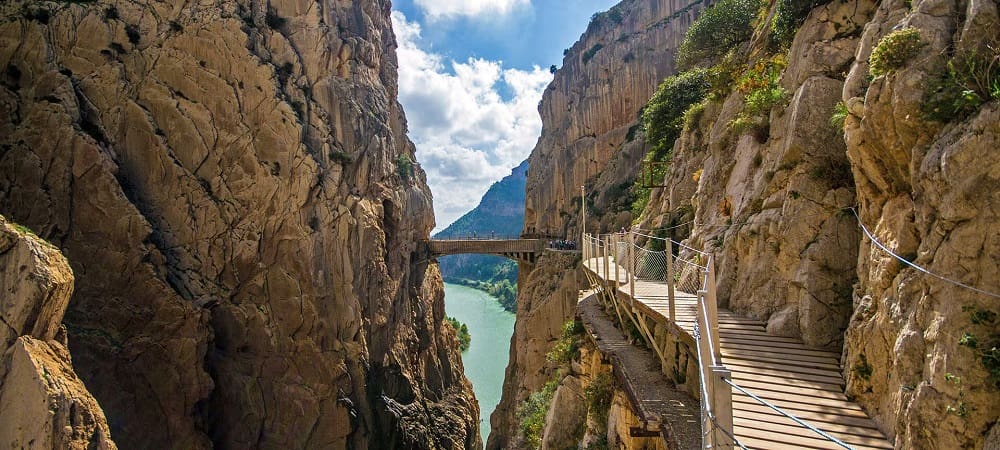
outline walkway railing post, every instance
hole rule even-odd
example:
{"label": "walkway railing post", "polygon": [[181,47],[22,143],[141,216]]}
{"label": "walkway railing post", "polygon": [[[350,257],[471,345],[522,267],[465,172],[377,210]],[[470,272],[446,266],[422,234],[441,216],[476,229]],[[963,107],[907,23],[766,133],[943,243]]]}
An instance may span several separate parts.
{"label": "walkway railing post", "polygon": [[604,277],[605,281],[610,279],[609,268],[609,252],[610,240],[609,236],[605,235],[602,239],[603,249],[603,255]]}
{"label": "walkway railing post", "polygon": [[619,285],[621,285],[621,280],[619,280],[618,269],[621,268],[621,261],[618,260],[618,242],[620,238],[616,232],[611,235],[611,248],[612,254],[612,258],[615,262],[615,289],[617,290]]}
{"label": "walkway railing post", "polygon": [[732,387],[723,379],[731,379],[731,371],[723,366],[711,365],[709,369],[711,373],[710,386],[712,409],[715,419],[715,427],[713,433],[714,448],[733,448],[735,443],[731,437],[725,433],[719,430],[720,428],[733,435]]}
{"label": "walkway railing post", "polygon": [[635,254],[634,250],[635,244],[635,233],[631,231],[629,232],[628,253],[628,272],[630,284],[630,306],[634,306],[635,298],[636,279],[635,272]]}
{"label": "walkway railing post", "polygon": [[711,332],[712,347],[716,353],[713,356],[715,361],[722,361],[721,348],[719,337],[717,290],[716,282],[714,258],[709,255],[706,267],[707,293],[705,300],[707,317]]}
{"label": "walkway railing post", "polygon": [[667,285],[668,291],[668,313],[670,321],[676,322],[675,309],[675,280],[673,255],[672,248],[673,245],[672,240],[667,239],[666,244]]}

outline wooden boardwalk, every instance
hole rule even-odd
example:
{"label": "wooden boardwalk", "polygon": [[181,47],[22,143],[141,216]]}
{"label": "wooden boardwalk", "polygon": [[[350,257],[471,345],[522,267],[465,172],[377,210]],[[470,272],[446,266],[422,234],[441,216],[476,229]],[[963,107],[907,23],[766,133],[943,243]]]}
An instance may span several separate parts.
{"label": "wooden boardwalk", "polygon": [[[719,309],[719,336],[724,365],[731,370],[733,382],[761,398],[858,449],[892,449],[893,445],[889,442],[863,410],[845,396],[838,353],[808,347],[798,339],[767,334],[764,322],[738,316],[727,310]],[[836,449],[843,448],[734,389],[733,394],[733,411],[734,433],[738,440],[749,448],[758,449],[806,448],[811,449]],[[638,280],[635,286],[636,303],[632,306],[660,322],[669,323],[666,283]],[[696,318],[696,298],[689,293],[677,292],[675,296],[676,325],[693,341],[692,333]],[[615,281],[614,270],[620,270],[618,279],[625,280],[625,270],[610,262],[606,280],[603,260],[596,258],[583,262],[586,268],[606,283]],[[630,286],[619,286],[619,295],[630,296]]]}

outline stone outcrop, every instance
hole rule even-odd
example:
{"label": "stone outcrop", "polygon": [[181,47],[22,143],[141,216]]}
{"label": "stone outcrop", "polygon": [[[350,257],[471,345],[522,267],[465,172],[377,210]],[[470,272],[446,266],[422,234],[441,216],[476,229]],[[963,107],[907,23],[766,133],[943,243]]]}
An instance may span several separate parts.
{"label": "stone outcrop", "polygon": [[517,449],[525,447],[520,431],[517,410],[530,394],[539,390],[556,375],[557,367],[547,362],[546,357],[562,333],[563,324],[574,319],[580,290],[587,286],[578,266],[580,258],[579,254],[546,250],[537,261],[534,268],[521,267],[519,273],[519,286],[515,324],[510,346],[509,360],[505,375],[501,400],[491,416],[491,430],[486,449]]}
{"label": "stone outcrop", "polygon": [[677,142],[665,184],[670,188],[654,190],[640,227],[650,229],[670,226],[684,218],[693,219],[688,244],[712,252],[716,259],[720,301],[738,313],[768,322],[768,332],[802,338],[809,345],[839,349],[849,319],[860,231],[848,209],[856,203],[845,143],[829,120],[844,84],[841,70],[854,60],[853,50],[874,8],[871,2],[830,3],[814,10],[799,30],[790,47],[780,86],[786,93],[786,102],[773,109],[762,128],[740,133],[730,124],[744,109],[744,93],[734,90],[719,100],[708,102],[700,119],[687,128]]}
{"label": "stone outcrop", "polygon": [[[721,306],[767,322],[770,333],[799,337],[815,346],[842,350],[847,393],[865,408],[899,448],[989,448],[998,445],[997,398],[1000,376],[994,351],[1000,340],[996,293],[1000,292],[1000,242],[996,237],[1000,160],[993,149],[1000,145],[1000,106],[988,96],[967,116],[930,120],[925,105],[926,94],[945,71],[949,58],[976,53],[997,63],[999,21],[996,2],[939,0],[828,2],[809,11],[787,48],[769,45],[770,22],[778,2],[765,4],[765,22],[738,51],[749,65],[781,57],[779,85],[785,97],[746,131],[732,125],[746,109],[746,92],[719,88],[676,141],[664,189],[655,189],[638,225],[645,230],[656,229],[716,256]],[[654,79],[611,57],[616,52],[629,55],[638,14],[627,0],[612,10],[633,12],[611,26],[612,14],[599,17],[568,55],[540,107],[546,127],[530,161],[525,229],[575,234],[581,183],[589,188],[588,208],[598,217],[587,229],[608,232],[629,220],[600,199],[622,191],[637,175],[642,133],[631,143],[624,137],[632,118],[609,106],[626,104],[640,91],[647,98],[667,70]],[[891,31],[918,28],[921,42],[918,53],[886,76],[871,76],[867,61],[879,40]],[[842,101],[849,112],[843,130],[829,124],[837,103]],[[979,290],[965,288],[910,267],[909,262]],[[861,223],[899,258],[889,255],[862,232]],[[658,56],[658,63],[671,66],[673,47]],[[742,64],[730,69],[737,78],[750,68]],[[614,82],[596,83],[600,69]],[[617,45],[596,36],[623,36]]]}
{"label": "stone outcrop", "polygon": [[[846,140],[857,187],[860,218],[879,242],[907,260],[937,274],[995,294],[1000,292],[1000,235],[996,232],[1000,211],[1000,127],[1000,107],[994,99],[967,118],[946,124],[925,120],[920,108],[924,91],[943,70],[949,54],[989,44],[996,59],[1000,42],[997,27],[1000,22],[996,2],[918,1],[908,4],[901,2],[880,3],[858,46],[859,61],[852,67],[842,94],[852,113],[847,119]],[[997,419],[1000,414],[1000,374],[994,349],[992,372],[988,371],[986,353],[1000,344],[1000,323],[989,315],[1000,313],[999,299],[923,274],[888,254],[866,237],[861,240],[854,308],[844,351],[844,363],[849,392],[879,420],[900,448],[988,448],[999,445]],[[898,72],[868,80],[867,58],[878,41],[895,28],[916,27],[925,46]],[[970,348],[968,338],[978,341],[977,348]]]}
{"label": "stone outcrop", "polygon": [[543,124],[542,134],[531,154],[526,193],[525,232],[570,238],[579,232],[581,186],[587,185],[588,229],[616,230],[631,223],[628,191],[638,173],[646,148],[639,132],[638,115],[661,80],[674,72],[674,53],[682,41],[685,32],[703,6],[712,1],[662,0],[648,1],[626,0],[594,18],[578,42],[566,51],[562,66],[545,92],[539,108]]}
{"label": "stone outcrop", "polygon": [[34,449],[115,449],[103,411],[73,370],[71,358],[65,344],[66,335],[61,321],[73,291],[73,274],[67,261],[57,249],[25,229],[13,225],[0,216],[0,292],[4,293],[0,303],[0,417],[0,445],[9,448]]}
{"label": "stone outcrop", "polygon": [[411,262],[414,244],[433,228],[431,197],[406,135],[406,122],[396,98],[395,40],[389,22],[389,1],[315,2],[296,0],[183,3],[175,1],[146,3],[101,0],[93,2],[5,2],[0,13],[0,212],[30,227],[64,250],[77,276],[76,291],[65,318],[75,368],[105,409],[114,438],[127,447],[222,448],[471,448],[479,444],[476,406],[452,337],[445,332],[442,284],[435,266]]}

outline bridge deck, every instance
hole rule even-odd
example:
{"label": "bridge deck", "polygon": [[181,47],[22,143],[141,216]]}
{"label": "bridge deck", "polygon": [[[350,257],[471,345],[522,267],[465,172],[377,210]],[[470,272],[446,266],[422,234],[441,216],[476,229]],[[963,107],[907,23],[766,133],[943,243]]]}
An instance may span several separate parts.
{"label": "bridge deck", "polygon": [[[733,381],[758,396],[858,449],[889,449],[893,447],[863,410],[845,396],[838,353],[808,347],[798,339],[767,334],[764,322],[738,316],[727,310],[719,309],[719,330],[723,362],[732,372]],[[734,431],[737,439],[749,448],[760,449],[793,448],[828,449],[842,448],[734,389],[733,394]],[[638,280],[635,287],[635,306],[662,323],[669,323],[667,304],[666,283]],[[676,323],[690,338],[696,319],[696,297],[688,293],[677,292],[675,296]],[[603,260],[595,258],[583,262],[586,268],[605,282]],[[626,279],[625,270],[610,262],[608,274],[620,269],[619,279]],[[629,297],[629,285],[621,285],[618,291]]]}

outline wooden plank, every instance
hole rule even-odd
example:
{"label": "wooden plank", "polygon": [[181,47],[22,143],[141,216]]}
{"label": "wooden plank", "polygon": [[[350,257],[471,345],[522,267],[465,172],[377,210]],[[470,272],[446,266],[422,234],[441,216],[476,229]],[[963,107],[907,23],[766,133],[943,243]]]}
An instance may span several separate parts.
{"label": "wooden plank", "polygon": [[[792,425],[783,425],[771,423],[761,423],[750,420],[734,418],[734,424],[745,429],[756,429],[769,432],[773,435],[793,436],[802,442],[804,446],[812,446],[812,448],[830,448],[827,444],[832,444],[836,448],[841,449],[843,448],[821,436],[813,431],[792,422]],[[867,437],[827,432],[835,437],[860,448],[881,448],[890,449],[894,448],[883,438],[871,438]]]}
{"label": "wooden plank", "polygon": [[[806,409],[814,408],[819,409],[826,408],[840,410],[852,410],[864,412],[859,406],[851,402],[834,399],[830,399],[818,397],[787,394],[771,391],[747,389],[751,393],[771,403],[781,407],[778,402],[785,404],[795,404],[802,405],[801,408]],[[746,396],[743,394],[734,390],[733,398],[734,402],[737,396]]]}
{"label": "wooden plank", "polygon": [[[874,422],[866,414],[851,410],[841,410],[837,409],[825,410],[817,410],[817,408],[805,406],[806,409],[787,407],[780,407],[784,410],[806,421],[820,423],[834,423],[878,430]],[[753,414],[778,414],[770,408],[750,399],[743,397],[747,402],[734,402],[734,414]]]}
{"label": "wooden plank", "polygon": [[764,369],[777,372],[784,376],[797,376],[804,375],[824,377],[828,380],[842,380],[838,373],[827,370],[788,366],[766,362],[724,358],[723,363],[735,371],[740,370],[747,373],[763,373],[758,369]]}
{"label": "wooden plank", "polygon": [[732,379],[742,386],[742,382],[765,381],[778,387],[785,386],[809,389],[816,389],[842,393],[844,387],[843,383],[833,383],[816,381],[799,378],[791,378],[780,375],[773,375],[761,376],[761,374],[754,374],[743,371],[732,371]]}
{"label": "wooden plank", "polygon": [[[798,414],[792,414],[800,419],[805,421],[811,425],[824,431],[835,435],[836,438],[838,434],[850,435],[875,439],[885,439],[884,435],[877,429],[869,425],[856,426],[843,423],[817,421],[808,419]],[[762,423],[771,423],[783,425],[799,426],[786,417],[771,410],[770,413],[751,411],[738,411],[734,410],[734,418],[744,419],[750,421]]]}
{"label": "wooden plank", "polygon": [[753,380],[737,380],[736,384],[752,392],[756,392],[757,390],[768,391],[781,392],[803,396],[808,396],[832,399],[847,402],[849,401],[846,396],[839,389],[833,390],[797,387],[781,383],[776,383],[768,378],[760,378]]}
{"label": "wooden plank", "polygon": [[754,365],[758,363],[766,364],[766,367],[772,367],[777,370],[796,369],[795,372],[828,375],[839,374],[840,369],[839,364],[828,364],[806,361],[797,361],[793,358],[787,356],[745,352],[737,353],[727,352],[723,348],[724,358],[725,361],[735,360],[736,361],[743,361],[748,365]]}
{"label": "wooden plank", "polygon": [[[793,399],[773,398],[763,398],[768,402],[791,413],[794,411],[812,411],[821,412],[826,414],[841,415],[860,418],[868,418],[867,414],[861,408],[854,404],[846,402],[836,406],[825,405],[809,402],[800,402]],[[753,399],[741,394],[734,393],[733,398],[734,404],[738,403],[758,405],[761,404]]]}
{"label": "wooden plank", "polygon": [[774,352],[781,352],[785,354],[818,357],[822,357],[839,362],[840,355],[832,352],[820,350],[811,349],[802,345],[791,347],[770,347],[765,344],[752,341],[733,341],[729,339],[723,339],[723,349]]}
{"label": "wooden plank", "polygon": [[728,347],[724,346],[722,350],[724,356],[728,355],[733,358],[750,359],[758,359],[780,361],[788,361],[792,364],[799,365],[808,365],[814,367],[827,367],[831,370],[839,372],[840,368],[839,360],[833,358],[829,356],[816,356],[770,351],[759,349],[751,349]]}

